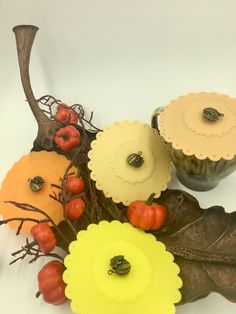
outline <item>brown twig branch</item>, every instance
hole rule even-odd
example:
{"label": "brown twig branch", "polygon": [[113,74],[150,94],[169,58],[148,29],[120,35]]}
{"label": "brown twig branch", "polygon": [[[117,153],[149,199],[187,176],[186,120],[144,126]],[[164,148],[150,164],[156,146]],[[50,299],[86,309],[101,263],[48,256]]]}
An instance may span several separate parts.
{"label": "brown twig branch", "polygon": [[52,196],[52,194],[49,194],[49,197],[54,200],[61,204],[62,204],[60,197],[60,193],[58,196],[54,191]]}
{"label": "brown twig branch", "polygon": [[[89,209],[88,214],[90,217],[92,223],[98,223],[100,219],[99,218],[101,215],[101,208],[98,204],[98,201],[95,187],[95,183],[91,180],[90,176],[90,172],[88,168],[89,167],[85,167],[85,172],[87,180],[88,186],[88,191],[86,195],[87,203],[87,204],[91,205],[86,207]],[[81,112],[81,117],[79,114],[79,121],[82,127],[83,136],[84,144],[86,150],[88,153],[89,149],[90,151],[91,143],[86,132],[86,131],[83,119],[84,114],[83,107],[79,104]],[[85,160],[86,158],[86,165],[88,162],[88,157],[86,152]]]}
{"label": "brown twig branch", "polygon": [[36,242],[34,241],[30,243],[28,242],[28,238],[27,241],[26,245],[21,248],[21,250],[19,250],[11,254],[13,256],[15,256],[23,252],[24,252],[23,254],[12,261],[10,262],[10,266],[11,265],[19,260],[23,260],[26,256],[33,256],[32,260],[31,258],[29,262],[30,263],[31,263],[35,262],[38,258],[48,256],[46,257],[51,257],[56,258],[62,261],[65,260],[59,254],[55,253],[45,253],[40,251],[39,246],[36,250],[34,247],[36,244]]}
{"label": "brown twig branch", "polygon": [[91,127],[92,127],[92,130],[90,129],[89,131],[93,131],[98,132],[102,131],[102,130],[98,128],[92,123],[93,115],[93,110],[90,114],[90,118],[88,119],[85,118],[85,112],[82,105],[78,104],[74,104],[74,105],[70,107],[77,112],[79,117],[80,122],[81,124],[81,121],[85,122],[87,124]]}
{"label": "brown twig branch", "polygon": [[68,241],[67,239],[58,227],[54,221],[47,213],[42,210],[35,207],[29,204],[25,203],[20,203],[13,201],[6,201],[6,203],[9,203],[23,210],[32,212],[36,212],[41,214],[45,216],[50,223],[54,226],[60,236],[68,243]]}
{"label": "brown twig branch", "polygon": [[55,120],[55,118],[53,112],[53,107],[58,105],[62,103],[60,100],[58,100],[52,96],[51,95],[47,95],[40,97],[37,101],[40,107],[40,105],[47,108],[47,110],[43,109],[40,109],[47,114],[49,118]]}
{"label": "brown twig branch", "polygon": [[23,226],[24,222],[29,221],[37,223],[45,222],[49,222],[49,220],[47,219],[39,220],[31,218],[8,218],[10,219],[2,220],[0,221],[0,225],[10,223],[8,222],[15,221],[20,221],[20,223],[17,230],[16,235],[20,235],[19,234]]}
{"label": "brown twig branch", "polygon": [[81,149],[78,149],[72,159],[66,170],[64,175],[62,179],[61,187],[62,191],[60,194],[61,194],[61,201],[63,208],[63,212],[64,218],[66,222],[72,231],[76,239],[78,233],[76,229],[72,223],[68,218],[65,213],[65,205],[67,201],[67,199],[64,193],[65,189],[65,187],[69,172],[74,165],[75,165],[75,161],[79,153],[79,150]]}

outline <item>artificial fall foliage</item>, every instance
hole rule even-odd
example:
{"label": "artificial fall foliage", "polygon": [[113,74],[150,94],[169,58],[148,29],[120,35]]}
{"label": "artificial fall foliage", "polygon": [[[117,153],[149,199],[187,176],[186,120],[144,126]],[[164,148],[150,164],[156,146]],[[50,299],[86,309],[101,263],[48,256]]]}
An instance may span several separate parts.
{"label": "artificial fall foliage", "polygon": [[[218,292],[232,302],[236,302],[236,253],[235,249],[236,241],[235,235],[236,229],[236,212],[230,213],[226,213],[223,207],[215,206],[203,210],[199,205],[198,201],[192,195],[180,190],[166,190],[155,202],[164,206],[168,209],[166,221],[161,230],[152,232],[158,240],[164,243],[169,251],[175,256],[175,262],[180,266],[180,276],[183,281],[183,287],[180,289],[182,296],[181,304],[194,301],[207,296],[211,292]],[[73,234],[67,227],[65,222],[61,222],[58,227],[66,236],[71,241],[75,239]],[[86,219],[82,216],[77,222],[76,228],[79,230],[86,229],[87,225]],[[121,221],[126,219],[123,204],[119,211],[123,213]],[[65,242],[58,236],[58,245],[65,247]],[[112,220],[112,217],[107,214],[103,219]]]}
{"label": "artificial fall foliage", "polygon": [[[77,232],[86,228],[90,223],[97,223],[102,220],[118,220],[122,222],[127,221],[127,208],[121,204],[115,204],[110,198],[106,198],[102,192],[96,189],[95,183],[90,179],[90,172],[87,166],[88,160],[87,154],[90,149],[90,145],[99,129],[95,127],[92,121],[93,114],[87,119],[82,106],[78,104],[68,107],[63,103],[51,96],[45,96],[36,101],[31,88],[28,75],[28,71],[31,47],[38,28],[31,26],[23,26],[14,28],[16,36],[21,75],[22,82],[28,102],[38,124],[38,134],[33,145],[33,151],[39,151],[43,150],[54,151],[65,156],[72,161],[58,187],[58,192],[50,196],[55,202],[59,202],[64,209],[64,220],[58,225],[54,224],[50,217],[45,216],[45,221],[51,223],[58,247],[59,245],[67,255],[70,242],[76,239]],[[188,193],[178,190],[167,190],[155,201],[167,209],[167,216],[163,226],[157,231],[151,231],[155,236],[166,245],[167,249],[175,256],[175,260],[181,271],[180,275],[183,280],[182,295],[182,303],[190,302],[206,296],[211,292],[218,292],[231,301],[236,303],[236,212],[230,214],[226,213],[222,207],[216,206],[206,209],[202,209],[195,198]],[[86,205],[80,217],[72,221],[66,215],[66,204],[71,201],[71,197],[65,189],[70,170],[73,166],[77,167],[84,180],[85,188],[82,198]],[[55,136],[59,130],[68,127],[71,122],[80,135],[80,141],[69,150],[63,148],[64,146],[56,145]],[[63,260],[64,257],[52,252],[44,253],[40,251],[40,247],[35,246],[28,242],[21,250],[13,253],[16,257],[14,261],[21,260],[29,255],[33,256],[30,262],[36,261],[40,257],[45,255]],[[10,200],[6,200],[23,211],[39,212],[41,210],[29,204],[23,204]],[[20,221],[18,233],[24,222]],[[2,220],[1,225],[7,222]],[[56,116],[52,113],[56,110]],[[73,122],[78,121],[78,125]]]}
{"label": "artificial fall foliage", "polygon": [[165,243],[167,249],[173,253],[175,257],[175,261],[179,266],[181,271],[180,275],[183,281],[183,286],[181,290],[182,296],[182,303],[190,302],[206,296],[213,291],[219,293],[232,302],[236,302],[236,212],[230,213],[226,213],[224,208],[220,206],[213,206],[203,210],[199,205],[198,201],[191,195],[181,190],[166,190],[157,201],[168,208],[168,214],[165,226],[161,231],[155,233],[157,239]]}

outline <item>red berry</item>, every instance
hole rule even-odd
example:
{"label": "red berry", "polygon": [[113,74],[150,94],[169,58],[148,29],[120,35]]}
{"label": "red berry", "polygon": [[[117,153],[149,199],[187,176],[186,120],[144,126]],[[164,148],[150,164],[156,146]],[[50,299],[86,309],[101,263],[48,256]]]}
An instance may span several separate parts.
{"label": "red berry", "polygon": [[65,204],[65,213],[68,218],[72,220],[74,220],[80,217],[84,211],[85,207],[85,203],[81,198],[78,198],[74,199]]}
{"label": "red berry", "polygon": [[83,192],[85,188],[85,186],[84,182],[82,178],[73,177],[69,177],[66,182],[65,189],[67,191],[72,193],[73,194],[79,194]]}

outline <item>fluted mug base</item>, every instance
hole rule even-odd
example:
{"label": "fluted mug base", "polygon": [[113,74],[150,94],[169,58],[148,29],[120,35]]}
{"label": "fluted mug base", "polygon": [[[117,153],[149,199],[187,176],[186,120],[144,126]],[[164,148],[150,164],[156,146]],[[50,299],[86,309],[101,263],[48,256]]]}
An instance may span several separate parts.
{"label": "fluted mug base", "polygon": [[182,184],[186,187],[192,190],[199,191],[208,191],[214,189],[219,183],[219,181],[209,181],[204,177],[200,176],[190,175],[186,176],[182,174],[178,171],[176,171],[176,173],[177,177]]}

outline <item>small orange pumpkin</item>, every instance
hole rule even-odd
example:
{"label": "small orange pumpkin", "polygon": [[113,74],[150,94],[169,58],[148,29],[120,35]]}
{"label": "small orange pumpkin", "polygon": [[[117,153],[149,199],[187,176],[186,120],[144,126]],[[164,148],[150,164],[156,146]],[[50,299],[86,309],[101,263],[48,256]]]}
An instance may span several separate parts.
{"label": "small orange pumpkin", "polygon": [[145,201],[137,200],[133,202],[128,206],[128,210],[127,215],[129,220],[132,225],[144,230],[156,230],[160,229],[164,222],[166,217],[167,212],[165,207],[153,202],[153,199],[156,193],[152,193],[146,202]]}
{"label": "small orange pumpkin", "polygon": [[[15,218],[33,218],[38,220],[46,218],[42,214],[38,213],[25,211],[20,209],[9,203],[4,203],[4,201],[13,201],[21,203],[26,203],[34,206],[44,211],[53,219],[56,224],[60,223],[63,219],[63,208],[58,202],[50,198],[48,195],[54,193],[51,184],[60,185],[60,178],[62,178],[70,162],[70,161],[63,156],[53,152],[41,151],[39,152],[32,152],[24,156],[14,164],[7,174],[2,184],[2,187],[0,191],[0,213],[4,219]],[[29,232],[35,223],[27,221],[23,223],[22,232]],[[12,221],[8,223],[12,228],[17,229],[19,225],[19,221]],[[77,172],[74,167],[70,172]],[[58,189],[54,191],[57,193]]]}

